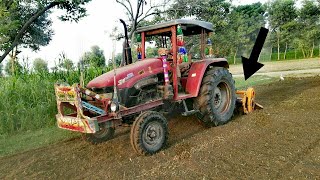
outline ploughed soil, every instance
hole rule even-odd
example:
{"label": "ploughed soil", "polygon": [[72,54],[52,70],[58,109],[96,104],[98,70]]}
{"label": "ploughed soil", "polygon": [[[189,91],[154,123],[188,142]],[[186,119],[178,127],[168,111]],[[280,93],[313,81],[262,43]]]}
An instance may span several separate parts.
{"label": "ploughed soil", "polygon": [[72,139],[45,147],[1,158],[0,163],[0,179],[90,179],[152,179],[156,178],[165,179],[267,179],[320,179],[320,77],[311,77],[307,78],[286,78],[285,80],[262,86],[255,87],[257,92],[257,101],[264,106],[264,110],[258,110],[248,115],[235,116],[230,123],[218,127],[204,128],[195,117],[185,117],[179,116],[170,120],[169,125],[169,137],[168,146],[162,151],[152,156],[139,156],[132,150],[129,137],[130,129],[126,127],[118,129],[116,137],[110,141],[97,145],[92,145],[79,138]]}

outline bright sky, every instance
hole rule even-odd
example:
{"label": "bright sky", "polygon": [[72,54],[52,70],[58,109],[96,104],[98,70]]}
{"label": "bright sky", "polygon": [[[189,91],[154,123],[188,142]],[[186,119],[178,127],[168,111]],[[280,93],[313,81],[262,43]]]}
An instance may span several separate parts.
{"label": "bright sky", "polygon": [[[114,27],[117,26],[119,30],[123,30],[122,24],[120,24],[119,19],[120,18],[126,19],[122,6],[116,3],[115,0],[93,0],[86,5],[88,16],[82,19],[78,23],[64,22],[57,19],[58,12],[56,11],[52,14],[54,35],[49,45],[41,48],[39,52],[33,52],[29,50],[24,50],[19,54],[19,58],[28,57],[32,61],[34,59],[39,57],[48,61],[49,67],[54,67],[55,61],[58,62],[58,57],[61,52],[65,52],[68,58],[72,59],[76,63],[84,52],[89,51],[91,46],[96,45],[103,49],[106,59],[111,58],[112,48],[112,41],[109,35]],[[235,0],[233,4],[249,4],[257,2],[265,3],[268,0]],[[121,53],[121,44],[120,41],[117,45],[117,51]]]}

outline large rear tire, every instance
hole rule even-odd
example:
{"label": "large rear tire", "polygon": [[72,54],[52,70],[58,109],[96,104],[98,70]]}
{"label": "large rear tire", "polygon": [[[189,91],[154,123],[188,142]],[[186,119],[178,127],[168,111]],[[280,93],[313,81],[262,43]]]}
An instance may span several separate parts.
{"label": "large rear tire", "polygon": [[202,121],[207,127],[218,126],[227,123],[232,117],[235,109],[236,97],[234,81],[232,76],[226,68],[218,67],[213,67],[206,72],[203,78],[200,90],[198,97],[194,100],[194,108],[200,111],[197,114],[198,119]]}
{"label": "large rear tire", "polygon": [[133,148],[138,154],[145,155],[151,155],[156,153],[162,149],[166,144],[168,136],[168,127],[166,118],[160,113],[152,111],[148,111],[141,113],[136,119],[131,128],[131,144]]}
{"label": "large rear tire", "polygon": [[98,144],[109,140],[113,138],[115,132],[115,128],[111,127],[106,127],[104,123],[103,123],[98,126],[100,126],[100,130],[98,132],[91,134],[89,133],[83,134],[83,138],[87,141],[93,144]]}

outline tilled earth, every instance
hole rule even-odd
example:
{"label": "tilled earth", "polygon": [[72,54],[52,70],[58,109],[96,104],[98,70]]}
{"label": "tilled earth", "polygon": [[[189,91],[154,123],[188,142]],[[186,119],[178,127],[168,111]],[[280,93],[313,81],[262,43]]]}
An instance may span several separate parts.
{"label": "tilled earth", "polygon": [[199,123],[195,117],[179,117],[169,120],[169,142],[167,147],[158,154],[151,156],[137,156],[131,148],[129,136],[130,128],[120,128],[115,138],[105,143],[98,145],[91,145],[79,138],[73,139],[42,148],[6,157],[0,158],[0,179],[115,179],[193,179],[320,179],[320,77],[301,78],[287,79],[267,85],[256,87],[258,102],[264,106],[263,110],[256,111],[252,114],[234,117],[230,123],[219,127],[205,128]]}

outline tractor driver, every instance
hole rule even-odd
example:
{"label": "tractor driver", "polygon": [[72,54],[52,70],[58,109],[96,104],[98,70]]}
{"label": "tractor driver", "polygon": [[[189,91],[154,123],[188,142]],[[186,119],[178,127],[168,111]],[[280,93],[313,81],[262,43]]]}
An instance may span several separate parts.
{"label": "tractor driver", "polygon": [[[177,76],[179,80],[181,77],[181,73],[185,72],[186,71],[190,68],[190,62],[183,62],[179,64],[178,63],[177,70]],[[168,58],[166,59],[171,60],[173,59],[172,56],[173,52],[172,54],[172,49],[170,49],[170,51],[166,48],[159,48],[158,50],[158,54],[159,56],[163,55],[167,55]]]}

